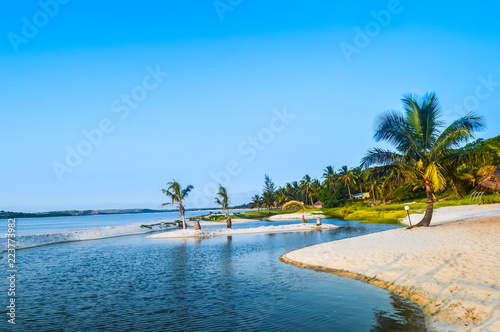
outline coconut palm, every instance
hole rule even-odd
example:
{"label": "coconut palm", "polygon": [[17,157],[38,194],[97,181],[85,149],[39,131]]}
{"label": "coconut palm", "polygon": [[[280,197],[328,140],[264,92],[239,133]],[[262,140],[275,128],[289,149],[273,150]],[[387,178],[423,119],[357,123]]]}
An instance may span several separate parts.
{"label": "coconut palm", "polygon": [[188,195],[194,187],[192,185],[188,185],[185,189],[182,189],[179,183],[174,180],[167,183],[168,189],[162,189],[162,191],[165,195],[171,199],[171,203],[163,203],[161,207],[172,204],[177,203],[177,207],[182,218],[183,229],[186,229],[185,216],[185,209],[183,205],[183,201]]}
{"label": "coconut palm", "polygon": [[276,206],[280,206],[284,204],[286,202],[292,199],[288,194],[285,188],[280,188],[276,191],[275,198],[275,204]]}
{"label": "coconut palm", "polygon": [[354,174],[353,170],[348,168],[348,166],[344,165],[338,170],[339,176],[338,181],[342,183],[343,183],[343,185],[347,187],[349,195],[349,198],[352,199],[352,193],[351,195],[350,184],[354,185],[356,184],[357,176]]}
{"label": "coconut palm", "polygon": [[322,171],[324,171],[323,176],[323,180],[324,178],[322,185],[326,188],[332,189],[334,186],[337,178],[337,174],[335,172],[333,168],[333,166],[328,166]]}
{"label": "coconut palm", "polygon": [[262,201],[261,203],[261,197],[257,194],[252,197],[252,202],[251,202],[253,206],[253,207],[258,209],[261,205]]}
{"label": "coconut palm", "polygon": [[304,193],[306,200],[309,198],[310,199],[312,199],[310,193],[311,193],[313,189],[312,180],[310,176],[306,174],[302,179],[300,182],[301,191]]}
{"label": "coconut palm", "polygon": [[375,141],[385,141],[393,145],[397,151],[375,148],[370,149],[362,160],[362,165],[366,167],[379,164],[383,169],[396,171],[408,181],[412,181],[416,186],[425,188],[427,196],[427,207],[423,218],[416,226],[429,226],[433,212],[433,193],[445,188],[446,180],[443,171],[443,163],[455,158],[460,158],[464,153],[456,149],[473,137],[474,132],[485,128],[484,119],[476,113],[472,112],[457,120],[441,131],[443,124],[441,120],[442,114],[436,93],[428,93],[422,97],[407,95],[403,97],[402,102],[405,113],[394,111],[388,111],[378,116],[377,127],[374,137]]}
{"label": "coconut palm", "polygon": [[229,212],[229,200],[227,190],[226,188],[219,184],[218,191],[217,195],[219,196],[215,198],[215,203],[219,204],[226,214],[226,218],[227,228],[231,229],[232,225],[231,218]]}
{"label": "coconut palm", "polygon": [[306,206],[303,202],[294,200],[288,202],[283,205],[282,210],[284,210],[291,206],[298,206],[302,213],[301,218],[302,223],[307,223],[306,219],[305,218]]}
{"label": "coconut palm", "polygon": [[313,179],[313,181],[311,183],[311,190],[309,194],[311,205],[315,203],[313,202],[316,201],[317,197],[317,196],[322,188],[320,183],[319,180],[315,179]]}

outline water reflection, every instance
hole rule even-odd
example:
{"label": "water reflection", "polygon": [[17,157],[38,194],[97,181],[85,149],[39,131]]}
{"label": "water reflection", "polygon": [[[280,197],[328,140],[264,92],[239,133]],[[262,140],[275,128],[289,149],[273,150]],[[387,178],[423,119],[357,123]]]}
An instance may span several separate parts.
{"label": "water reflection", "polygon": [[372,326],[371,331],[377,332],[394,331],[407,331],[409,330],[417,332],[425,332],[426,328],[422,323],[424,319],[423,312],[414,310],[414,305],[405,300],[401,297],[392,293],[390,295],[392,306],[398,315],[392,315],[386,311],[380,310],[375,311],[375,317],[376,323]]}

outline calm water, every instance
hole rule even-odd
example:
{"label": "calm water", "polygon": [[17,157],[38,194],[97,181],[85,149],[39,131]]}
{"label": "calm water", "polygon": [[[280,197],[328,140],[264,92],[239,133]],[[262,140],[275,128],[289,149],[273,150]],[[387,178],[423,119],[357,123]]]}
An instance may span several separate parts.
{"label": "calm water", "polygon": [[[18,251],[17,307],[16,326],[7,324],[7,316],[3,313],[0,324],[2,331],[425,331],[422,310],[414,304],[377,287],[347,278],[287,265],[278,260],[279,256],[289,251],[318,243],[380,231],[395,227],[387,225],[371,225],[334,220],[335,224],[352,226],[326,232],[242,235],[201,240],[152,240],[140,235],[94,241],[67,243]],[[6,278],[1,278],[0,289],[8,289]],[[2,307],[7,303],[6,292],[1,290]]]}

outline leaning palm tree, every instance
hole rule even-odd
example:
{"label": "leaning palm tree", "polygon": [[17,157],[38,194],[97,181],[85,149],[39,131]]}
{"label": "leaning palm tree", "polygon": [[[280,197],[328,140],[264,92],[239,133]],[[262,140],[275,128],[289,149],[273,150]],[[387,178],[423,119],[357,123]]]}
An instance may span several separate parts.
{"label": "leaning palm tree", "polygon": [[354,174],[353,170],[344,165],[339,170],[339,176],[338,181],[342,183],[347,187],[349,195],[349,198],[352,199],[352,196],[350,188],[350,184],[356,185],[357,176]]}
{"label": "leaning palm tree", "polygon": [[485,129],[484,118],[472,112],[457,120],[441,131],[443,124],[441,120],[442,114],[436,93],[429,93],[421,97],[410,95],[404,96],[402,100],[405,114],[395,111],[388,111],[380,115],[378,119],[378,125],[374,137],[375,141],[385,141],[393,145],[397,151],[386,150],[379,148],[370,149],[362,160],[362,166],[369,167],[373,165],[380,165],[379,169],[391,170],[404,177],[408,181],[412,181],[416,186],[425,188],[427,197],[427,207],[423,218],[416,226],[429,226],[433,213],[433,193],[445,188],[446,181],[442,164],[452,159],[462,157],[465,153],[456,149],[473,137],[473,132]]}
{"label": "leaning palm tree", "polygon": [[219,184],[218,191],[217,195],[220,196],[215,198],[215,203],[219,204],[226,213],[226,220],[227,228],[231,228],[232,227],[232,223],[231,218],[229,214],[229,200],[227,190],[226,188]]}
{"label": "leaning palm tree", "polygon": [[185,209],[183,205],[183,201],[188,195],[190,191],[194,188],[192,185],[188,185],[185,189],[182,189],[179,183],[174,180],[167,183],[168,189],[162,189],[163,193],[172,200],[171,203],[163,203],[161,207],[172,204],[177,203],[179,212],[181,214],[183,226],[183,229],[186,229],[185,216]]}
{"label": "leaning palm tree", "polygon": [[302,223],[307,223],[306,219],[305,218],[306,206],[303,202],[294,200],[288,202],[283,205],[282,210],[284,210],[291,206],[295,205],[298,206],[302,213],[301,218]]}

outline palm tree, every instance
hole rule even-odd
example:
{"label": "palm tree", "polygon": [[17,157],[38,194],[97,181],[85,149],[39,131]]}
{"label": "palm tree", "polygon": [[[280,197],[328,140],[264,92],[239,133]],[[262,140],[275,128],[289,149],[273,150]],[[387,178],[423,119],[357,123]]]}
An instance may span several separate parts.
{"label": "palm tree", "polygon": [[324,171],[323,175],[323,179],[324,179],[322,184],[325,188],[329,188],[329,189],[333,188],[334,185],[336,181],[337,175],[334,170],[333,167],[334,166],[328,166],[322,171]]}
{"label": "palm tree", "polygon": [[254,208],[258,208],[260,207],[262,202],[261,201],[261,197],[257,194],[252,197],[252,202],[251,202]]}
{"label": "palm tree", "polygon": [[350,184],[356,185],[357,176],[353,173],[353,170],[344,165],[339,170],[339,178],[338,180],[346,186],[348,190],[350,200],[351,198],[352,200],[352,196],[350,188]]}
{"label": "palm tree", "polygon": [[215,198],[215,203],[219,204],[224,211],[226,212],[227,226],[230,229],[232,226],[231,218],[229,214],[229,200],[227,190],[226,188],[219,184],[218,191],[217,195],[220,196]]}
{"label": "palm tree", "polygon": [[284,188],[280,188],[276,191],[275,198],[275,205],[280,206],[289,200],[291,200],[291,198],[287,193],[286,189]]}
{"label": "palm tree", "polygon": [[300,183],[300,186],[302,191],[305,195],[306,200],[309,198],[311,198],[310,193],[313,189],[312,184],[312,180],[310,176],[306,174],[302,179]]}
{"label": "palm tree", "polygon": [[302,213],[301,219],[302,223],[307,223],[307,221],[305,219],[306,206],[303,202],[294,200],[288,202],[283,205],[282,210],[284,210],[290,206],[295,205],[297,205],[301,211]]}
{"label": "palm tree", "polygon": [[473,133],[485,128],[484,119],[472,111],[454,122],[442,131],[442,113],[435,93],[427,93],[422,98],[412,95],[405,95],[402,101],[405,114],[395,111],[388,111],[380,115],[378,119],[378,125],[374,137],[375,141],[386,141],[394,146],[396,151],[374,148],[370,149],[362,160],[362,166],[380,165],[382,169],[396,171],[408,181],[413,181],[419,187],[425,188],[427,197],[427,207],[423,218],[416,226],[429,226],[433,212],[433,194],[446,186],[446,180],[443,171],[443,163],[455,158],[459,158],[465,154],[456,149],[473,137]]}
{"label": "palm tree", "polygon": [[311,183],[311,190],[309,194],[311,201],[311,205],[315,203],[313,202],[316,201],[317,197],[317,196],[322,188],[320,183],[319,180],[315,179],[313,179],[313,180]]}
{"label": "palm tree", "polygon": [[172,200],[171,203],[164,203],[161,205],[162,207],[171,204],[177,203],[179,212],[181,214],[183,226],[183,229],[186,229],[185,216],[185,210],[183,204],[184,199],[188,196],[189,192],[195,188],[191,185],[189,185],[184,189],[182,189],[179,183],[174,180],[167,183],[168,189],[162,189],[163,193]]}

